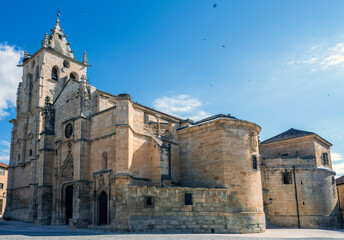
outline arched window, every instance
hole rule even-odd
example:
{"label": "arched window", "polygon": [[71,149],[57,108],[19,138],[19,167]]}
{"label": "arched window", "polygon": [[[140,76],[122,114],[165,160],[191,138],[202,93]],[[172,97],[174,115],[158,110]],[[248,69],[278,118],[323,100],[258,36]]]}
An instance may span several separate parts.
{"label": "arched window", "polygon": [[51,78],[55,80],[58,80],[58,69],[55,65],[52,69],[52,73]]}
{"label": "arched window", "polygon": [[29,155],[31,158],[32,154],[32,149],[30,149],[29,151]]}
{"label": "arched window", "polygon": [[66,60],[64,60],[63,65],[63,67],[68,68],[70,67],[70,62],[69,62]]}
{"label": "arched window", "polygon": [[102,155],[102,159],[101,168],[102,170],[107,169],[107,165],[108,157],[107,152],[103,152]]}
{"label": "arched window", "polygon": [[38,80],[39,78],[39,66],[37,66],[36,69],[35,75],[35,79]]}
{"label": "arched window", "polygon": [[70,75],[70,79],[72,79],[76,80],[77,78],[76,74],[75,73],[71,73]]}

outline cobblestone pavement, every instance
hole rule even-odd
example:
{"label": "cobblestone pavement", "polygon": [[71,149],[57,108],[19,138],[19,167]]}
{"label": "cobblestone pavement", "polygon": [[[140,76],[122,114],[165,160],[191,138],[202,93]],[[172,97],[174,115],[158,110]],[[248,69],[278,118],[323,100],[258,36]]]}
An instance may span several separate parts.
{"label": "cobblestone pavement", "polygon": [[108,240],[112,239],[121,240],[173,240],[177,239],[194,240],[228,240],[237,239],[242,240],[255,239],[259,240],[266,239],[337,239],[344,239],[344,229],[332,230],[308,229],[268,229],[266,232],[257,234],[130,234],[108,233],[98,231],[83,229],[73,229],[67,226],[40,226],[14,221],[7,222],[1,219],[0,222],[0,239],[12,240],[33,239],[55,240],[59,239],[68,240]]}

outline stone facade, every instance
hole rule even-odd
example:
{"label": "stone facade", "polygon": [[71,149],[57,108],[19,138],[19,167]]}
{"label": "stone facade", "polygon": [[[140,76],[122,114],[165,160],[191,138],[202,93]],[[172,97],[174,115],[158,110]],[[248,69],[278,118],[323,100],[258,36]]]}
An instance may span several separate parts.
{"label": "stone facade", "polygon": [[7,187],[8,171],[8,165],[0,162],[0,215],[2,216],[4,212],[6,204],[7,190],[6,191]]}
{"label": "stone facade", "polygon": [[321,227],[339,227],[338,199],[335,184],[335,173],[332,169],[330,150],[331,144],[317,135],[313,133],[292,129],[281,134],[282,138],[277,136],[269,140],[264,141],[260,144],[260,148],[262,157],[262,165],[261,169],[262,173],[263,193],[266,217],[268,222],[277,226],[310,228]]}
{"label": "stone facade", "polygon": [[344,176],[339,177],[341,178],[336,179],[336,183],[338,198],[338,205],[340,213],[341,222],[341,226],[344,227]]}
{"label": "stone facade", "polygon": [[[264,180],[272,174],[268,168],[270,163],[261,165],[258,138],[261,129],[257,124],[221,114],[197,122],[177,118],[134,102],[128,94],[113,95],[99,90],[89,84],[87,77],[88,66],[86,52],[82,62],[75,60],[58,21],[50,36],[46,33],[41,49],[30,57],[26,55],[23,62],[23,78],[18,88],[17,99],[17,117],[11,121],[13,125],[8,188],[8,202],[5,215],[14,219],[41,224],[69,224],[76,227],[104,228],[115,231],[156,232],[160,231],[181,232],[210,232],[250,233],[265,231],[264,197],[274,196],[275,186]],[[319,214],[328,214],[335,201],[324,193],[319,201],[329,201],[328,206]],[[329,170],[319,170],[319,176],[327,181],[333,172]],[[308,170],[309,180],[318,171],[316,166]],[[327,183],[320,181],[319,192],[328,188]],[[271,211],[268,206],[268,220],[280,224],[270,216]],[[267,187],[272,189],[268,195],[264,192]],[[309,205],[312,213],[319,211]],[[314,185],[306,185],[313,191]],[[308,198],[317,199],[311,193]],[[321,145],[317,151],[323,151]],[[313,227],[322,226],[314,223]]]}

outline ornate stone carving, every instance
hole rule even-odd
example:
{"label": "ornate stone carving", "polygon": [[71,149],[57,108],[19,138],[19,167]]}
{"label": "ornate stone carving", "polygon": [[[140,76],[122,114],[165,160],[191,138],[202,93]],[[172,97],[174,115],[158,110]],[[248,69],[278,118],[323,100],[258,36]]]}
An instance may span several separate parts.
{"label": "ornate stone carving", "polygon": [[84,51],[83,56],[83,62],[86,66],[88,63],[87,55],[86,51]]}
{"label": "ornate stone carving", "polygon": [[17,141],[17,145],[19,149],[21,146],[22,139],[21,141],[20,137]]}
{"label": "ornate stone carving", "polygon": [[32,144],[33,140],[33,135],[34,134],[30,133],[28,135],[28,143],[31,144]]}
{"label": "ornate stone carving", "polygon": [[41,43],[42,47],[49,47],[50,45],[49,41],[49,37],[48,33],[45,33],[45,36],[43,40],[42,41],[42,45]]}
{"label": "ornate stone carving", "polygon": [[107,191],[107,193],[110,187],[110,184],[111,170],[104,170],[93,174],[94,180],[94,188],[95,194],[99,193],[101,191]]}
{"label": "ornate stone carving", "polygon": [[44,121],[44,128],[43,133],[52,135],[54,134],[55,116],[55,111],[53,108],[51,103],[50,102],[50,97],[48,96],[46,96],[45,100],[45,104],[43,109]]}
{"label": "ornate stone carving", "polygon": [[105,185],[104,178],[103,174],[100,174],[99,177],[99,185],[100,189],[104,188]]}
{"label": "ornate stone carving", "polygon": [[62,178],[66,178],[69,177],[73,178],[74,170],[74,166],[73,157],[70,155],[69,154],[63,165],[62,169],[61,173],[62,171]]}

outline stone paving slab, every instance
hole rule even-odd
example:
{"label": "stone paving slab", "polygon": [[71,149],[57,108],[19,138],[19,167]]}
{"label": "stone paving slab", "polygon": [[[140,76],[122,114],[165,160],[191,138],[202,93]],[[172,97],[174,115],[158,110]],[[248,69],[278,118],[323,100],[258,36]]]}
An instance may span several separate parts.
{"label": "stone paving slab", "polygon": [[65,240],[108,240],[112,239],[121,240],[174,240],[178,239],[193,240],[233,240],[237,239],[242,240],[258,240],[267,239],[269,240],[278,239],[344,239],[344,229],[280,229],[268,229],[265,233],[251,234],[167,234],[131,234],[109,233],[99,231],[84,229],[74,229],[67,226],[42,226],[14,221],[7,222],[3,220],[0,220],[0,240],[27,240],[35,239],[54,240],[62,239]]}

